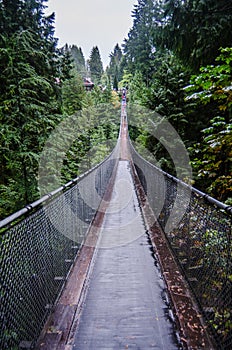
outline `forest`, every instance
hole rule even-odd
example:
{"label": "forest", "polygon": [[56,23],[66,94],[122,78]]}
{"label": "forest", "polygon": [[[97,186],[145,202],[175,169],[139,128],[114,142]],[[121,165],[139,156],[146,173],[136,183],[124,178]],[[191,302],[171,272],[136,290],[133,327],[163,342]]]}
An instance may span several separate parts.
{"label": "forest", "polygon": [[[179,134],[188,151],[194,175],[192,185],[229,205],[232,205],[232,120],[232,0],[139,0],[132,11],[133,25],[122,44],[112,43],[113,50],[109,55],[109,64],[104,71],[99,48],[93,46],[89,59],[85,58],[81,49],[76,43],[59,48],[57,39],[54,35],[55,27],[55,14],[45,16],[46,0],[0,0],[0,123],[0,165],[1,169],[0,186],[0,215],[1,219],[41,197],[42,190],[38,184],[38,170],[41,154],[48,139],[57,126],[71,116],[76,115],[78,127],[75,131],[76,137],[62,159],[61,182],[65,183],[106,157],[116,142],[119,128],[120,104],[120,89],[124,87],[128,89],[127,97],[128,107],[136,105],[164,116]],[[139,149],[145,149],[154,156],[162,169],[174,175],[175,171],[171,159],[160,143],[149,131],[149,125],[145,126],[148,121],[143,117],[130,131],[130,136]],[[82,84],[85,77],[95,84],[91,92]],[[48,179],[48,188],[50,180],[52,189],[56,181]],[[71,130],[66,129],[67,138]],[[54,167],[54,178],[57,171]]]}

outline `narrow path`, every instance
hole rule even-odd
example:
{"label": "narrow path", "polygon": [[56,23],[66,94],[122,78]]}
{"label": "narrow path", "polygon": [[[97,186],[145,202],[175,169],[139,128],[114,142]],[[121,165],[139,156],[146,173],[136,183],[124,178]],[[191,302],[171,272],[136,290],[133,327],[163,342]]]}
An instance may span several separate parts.
{"label": "narrow path", "polygon": [[126,106],[122,106],[120,141],[120,159],[114,184],[111,201],[106,211],[94,260],[89,276],[88,286],[82,308],[78,325],[74,339],[73,350],[91,350],[150,349],[171,350],[178,349],[175,340],[173,324],[169,321],[167,308],[163,298],[165,287],[159,269],[155,266],[150,244],[147,236],[132,177],[129,160],[130,156],[127,145],[127,133]]}
{"label": "narrow path", "polygon": [[89,277],[88,286],[73,345],[73,350],[91,350],[150,349],[156,349],[171,350],[178,349],[175,340],[173,326],[168,318],[166,306],[162,298],[165,287],[159,271],[154,262],[135,191],[128,160],[120,160],[111,201],[105,215],[94,263]]}

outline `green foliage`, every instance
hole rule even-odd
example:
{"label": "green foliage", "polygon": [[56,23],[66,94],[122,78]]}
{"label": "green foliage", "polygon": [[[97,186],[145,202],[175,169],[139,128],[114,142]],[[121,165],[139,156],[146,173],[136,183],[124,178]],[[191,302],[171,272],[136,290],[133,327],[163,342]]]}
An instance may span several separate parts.
{"label": "green foliage", "polygon": [[78,111],[82,109],[84,101],[86,96],[86,92],[83,85],[83,80],[81,76],[77,73],[76,69],[72,69],[72,76],[70,79],[66,79],[62,85],[62,100],[63,112],[67,115],[71,115]]}
{"label": "green foliage", "polygon": [[[212,264],[212,260],[218,267],[219,272],[225,271],[228,261],[228,248],[230,243],[226,238],[224,232],[220,232],[216,230],[208,229],[205,232],[202,237],[204,243],[202,247],[204,251],[206,257],[205,261],[208,263]],[[220,248],[220,255],[216,254]],[[223,277],[228,277],[226,276],[220,276]]]}
{"label": "green foliage", "polygon": [[178,57],[182,59],[184,63],[190,66],[196,71],[202,66],[213,63],[218,53],[219,47],[224,47],[231,46],[232,14],[232,6],[230,1],[226,0],[190,0],[186,1],[176,0],[166,0],[164,4],[164,18],[162,36],[163,46],[173,50]]}
{"label": "green foliage", "polygon": [[86,75],[86,67],[85,60],[81,47],[77,47],[76,45],[72,45],[69,49],[74,60],[75,66],[77,70],[82,77],[85,77]]}
{"label": "green foliage", "polygon": [[215,330],[225,339],[232,331],[231,311],[229,308],[225,310],[223,310],[215,311],[214,316],[214,321],[213,319],[210,323]]}
{"label": "green foliage", "polygon": [[210,126],[202,131],[203,135],[201,143],[195,144],[194,147],[189,149],[192,154],[192,165],[198,178],[197,185],[204,190],[206,189],[211,195],[222,201],[228,200],[232,195],[232,147],[231,149],[232,141],[232,123],[227,124],[224,117],[219,116],[212,119]]}
{"label": "green foliage", "polygon": [[[201,248],[204,255],[204,259],[206,267],[210,269],[212,265],[217,266],[217,276],[213,276],[213,285],[214,293],[224,296],[223,300],[231,289],[231,285],[232,277],[231,272],[229,268],[231,256],[230,255],[230,247],[231,243],[229,237],[225,235],[225,232],[221,232],[216,230],[210,229],[212,230],[206,230],[202,237],[203,241],[203,244]],[[214,316],[210,323],[214,330],[221,336],[225,339],[229,336],[232,330],[231,314],[231,310],[229,306],[229,300],[223,305],[215,305],[213,308],[214,312]],[[205,297],[207,300],[209,296],[206,293]],[[211,289],[209,292],[211,293]]]}
{"label": "green foliage", "polygon": [[133,74],[129,72],[130,71],[126,69],[123,71],[123,75],[121,81],[119,83],[119,88],[122,88],[129,87],[130,84],[132,80],[133,76]]}
{"label": "green foliage", "polygon": [[[133,11],[134,22],[123,47],[125,56],[117,43],[110,55],[110,64],[104,76],[100,54],[97,47],[93,48],[88,62],[89,70],[96,85],[93,91],[88,94],[83,88],[82,76],[86,75],[84,56],[80,47],[67,45],[61,50],[56,49],[57,41],[54,37],[54,14],[44,17],[45,0],[2,0],[0,4],[0,120],[1,124],[0,139],[1,144],[0,155],[1,178],[0,183],[2,217],[18,209],[39,196],[37,185],[37,170],[40,153],[49,134],[65,117],[87,108],[101,108],[105,103],[118,107],[118,95],[111,92],[111,88],[129,87],[127,98],[131,103],[141,105],[164,115],[188,144],[198,143],[193,154],[193,166],[202,187],[220,199],[228,200],[230,195],[231,139],[231,48],[225,48],[231,41],[231,6],[229,1],[204,0],[177,1],[139,0]],[[114,139],[118,125],[116,121],[112,121],[112,129],[99,121],[95,114],[94,120],[99,126],[90,126],[89,133],[79,134],[66,158],[63,172],[64,180],[76,175],[80,171],[79,166],[81,160],[89,158],[98,160],[110,150],[100,140]],[[142,117],[140,127],[131,129],[131,136],[140,143],[142,148],[147,148],[149,154],[154,155],[164,169],[172,172],[173,165],[168,154],[149,132],[149,127],[144,129],[145,121]],[[207,63],[197,75],[193,76],[187,88],[183,89],[188,83],[189,72],[186,66],[191,66],[192,72],[203,63]],[[224,47],[215,64],[212,60],[216,57],[219,47]],[[95,150],[92,155],[87,157],[91,149]],[[183,65],[178,61],[177,56],[181,58]],[[79,123],[85,123],[85,116]],[[172,49],[174,53],[167,50]]]}
{"label": "green foliage", "polygon": [[[138,104],[158,113],[166,118],[178,132],[185,139],[190,131],[188,127],[188,121],[185,112],[184,92],[180,89],[185,86],[188,80],[189,74],[174,56],[174,55],[169,52],[157,52],[154,61],[156,64],[156,69],[153,73],[153,78],[149,83],[148,87],[140,71],[136,71],[129,85],[129,103]],[[175,174],[175,169],[173,169],[173,164],[167,152],[164,148],[161,143],[156,140],[149,132],[144,134],[143,129],[149,130],[150,126],[148,126],[149,122],[145,119],[140,131],[143,136],[136,136],[136,140],[140,143],[142,142],[147,151],[154,155],[162,168],[166,171]]]}
{"label": "green foliage", "polygon": [[157,35],[160,29],[161,23],[161,12],[160,4],[159,0],[145,0],[139,0],[137,5],[135,5],[132,17],[134,18],[133,23],[132,29],[128,32],[128,39],[126,39],[123,48],[125,53],[127,64],[128,69],[133,73],[137,70],[141,72],[144,77],[145,81],[149,80],[152,76],[154,66],[153,64],[154,54],[157,48]]}
{"label": "green foliage", "polygon": [[[46,187],[41,189],[42,193],[53,190],[62,184],[76,177],[101,161],[107,156],[115,145],[118,135],[120,118],[119,117],[118,109],[120,105],[116,104],[109,85],[108,78],[106,75],[102,77],[102,86],[95,86],[92,91],[85,91],[82,78],[78,74],[75,68],[73,69],[71,78],[64,81],[62,88],[63,111],[65,115],[63,121],[65,126],[62,130],[61,134],[58,134],[52,144],[47,151],[44,161],[47,165],[45,170],[49,175],[45,174],[46,180]],[[71,135],[75,135],[75,139],[70,139]]]}
{"label": "green foliage", "polygon": [[223,201],[227,201],[231,197],[232,189],[232,152],[231,148],[232,142],[232,127],[231,114],[232,92],[231,84],[232,74],[231,68],[232,56],[232,48],[221,49],[221,53],[216,59],[220,64],[201,67],[199,75],[192,76],[190,85],[185,88],[188,93],[187,101],[195,100],[198,104],[202,104],[207,107],[213,105],[214,107],[209,126],[202,130],[203,135],[201,142],[194,145],[190,150],[192,154],[192,165],[198,178],[197,185],[207,190],[212,195]]}
{"label": "green foliage", "polygon": [[65,76],[62,66],[62,56],[55,48],[56,41],[53,37],[53,24],[54,16],[44,17],[43,12],[43,1],[21,1],[11,2],[0,2],[0,15],[2,19],[0,42],[0,118],[1,126],[0,139],[1,147],[0,152],[1,174],[0,186],[1,196],[1,204],[0,215],[3,217],[19,209],[30,202],[38,198],[39,194],[37,186],[37,172],[39,156],[44,144],[45,140],[51,131],[60,120],[60,86],[55,79],[59,77],[61,81]]}
{"label": "green foliage", "polygon": [[189,78],[189,73],[171,52],[157,52],[155,60],[156,64],[156,71],[154,74],[149,91],[149,100],[147,104],[148,107],[166,117],[169,121],[176,129],[181,136],[188,139],[186,125],[188,122],[185,112],[184,93],[182,90]]}
{"label": "green foliage", "polygon": [[[13,330],[4,330],[4,334],[0,336],[3,337],[4,341],[4,345],[6,349],[11,350],[18,350],[18,346],[14,345],[16,346],[10,346],[9,348],[9,343],[11,343],[15,341],[17,342],[18,338],[18,334]],[[2,343],[2,339],[0,339],[1,341]]]}
{"label": "green foliage", "polygon": [[[2,186],[1,191],[8,185],[14,194],[16,187],[16,182],[20,193],[18,201],[14,201],[16,209],[17,208],[37,197],[36,179],[37,155],[42,146],[44,138],[49,128],[53,122],[53,117],[50,119],[47,115],[53,111],[58,110],[58,103],[55,108],[55,92],[52,85],[46,77],[41,75],[41,65],[46,66],[46,57],[42,50],[37,49],[36,38],[34,33],[29,30],[25,30],[22,32],[18,32],[9,39],[4,42],[1,49],[1,60],[0,64],[2,68],[1,85],[1,98],[0,119],[3,126],[1,134],[1,141],[2,149],[0,155],[3,169],[1,182]],[[12,178],[11,182],[7,181]]]}
{"label": "green foliage", "polygon": [[[140,71],[136,71],[132,79],[132,76],[130,82],[127,83],[129,87],[129,99],[130,103],[137,104],[146,105],[147,99],[148,90],[143,80],[143,77],[141,72]],[[124,78],[125,80],[125,75]]]}
{"label": "green foliage", "polygon": [[91,76],[91,77],[94,83],[98,84],[100,83],[103,72],[103,65],[101,59],[99,50],[97,46],[95,46],[94,48],[93,46],[91,53],[90,52],[90,57],[88,61],[89,68]]}
{"label": "green foliage", "polygon": [[66,136],[62,133],[60,142],[62,143],[64,139],[68,139],[68,135],[72,133],[75,130],[76,139],[67,150],[63,161],[62,170],[62,184],[74,178],[103,160],[112,150],[115,146],[119,131],[120,115],[119,111],[120,110],[109,104],[99,103],[97,105],[82,109],[82,111],[73,116],[73,122],[66,131]]}
{"label": "green foliage", "polygon": [[232,48],[225,48],[221,50],[221,54],[216,58],[216,62],[220,63],[216,65],[209,65],[205,67],[200,67],[200,74],[191,76],[190,85],[184,89],[188,92],[194,92],[188,96],[187,100],[195,99],[199,101],[204,104],[207,104],[212,101],[216,101],[219,111],[231,112],[232,100],[232,87],[231,83],[232,79]]}
{"label": "green foliage", "polygon": [[[111,90],[110,82],[107,74],[103,74],[103,69],[98,70],[99,66],[100,55],[97,46],[92,51],[89,63],[89,68],[92,69],[91,73],[95,78],[99,85],[95,84],[94,90],[88,92],[84,89],[82,76],[78,72],[77,65],[71,70],[71,77],[63,81],[62,88],[62,110],[64,114],[64,119],[65,127],[61,134],[57,136],[54,144],[50,146],[45,161],[46,165],[46,170],[49,175],[45,174],[46,180],[46,184],[45,188],[41,188],[42,193],[53,190],[62,184],[74,178],[91,167],[104,159],[110,152],[115,145],[119,128],[119,117],[115,109],[119,107]],[[73,46],[71,48],[72,56],[81,52]],[[67,53],[71,51],[67,45],[62,49]],[[75,134],[75,140],[70,140],[70,135]],[[56,166],[54,166],[52,159],[56,159]],[[117,117],[115,118],[115,112]],[[102,67],[101,61],[100,66]]]}
{"label": "green foliage", "polygon": [[[130,101],[154,110],[167,118],[169,122],[173,125],[191,152],[196,183],[203,191],[207,191],[219,199],[228,201],[231,196],[231,103],[232,99],[231,90],[231,31],[232,27],[231,2],[224,0],[219,2],[215,0],[191,0],[187,1],[175,0],[160,1],[140,0],[134,8],[133,17],[133,25],[124,44],[125,60],[126,64],[125,69],[128,74],[132,74],[129,93]],[[139,132],[133,128],[130,135],[158,159],[160,165],[167,171],[173,173],[173,165],[163,147],[141,127]],[[215,125],[217,117],[224,118],[224,125],[219,131]],[[188,86],[190,76],[195,73],[191,80]],[[212,133],[207,135],[202,130]],[[196,73],[200,67],[200,74]],[[218,52],[221,47],[220,56]]]}
{"label": "green foliage", "polygon": [[106,72],[114,89],[117,90],[118,90],[118,82],[121,80],[122,76],[122,67],[121,65],[123,56],[122,51],[119,45],[117,43],[115,47],[114,46],[114,50],[110,55],[110,63],[108,68],[107,66]]}

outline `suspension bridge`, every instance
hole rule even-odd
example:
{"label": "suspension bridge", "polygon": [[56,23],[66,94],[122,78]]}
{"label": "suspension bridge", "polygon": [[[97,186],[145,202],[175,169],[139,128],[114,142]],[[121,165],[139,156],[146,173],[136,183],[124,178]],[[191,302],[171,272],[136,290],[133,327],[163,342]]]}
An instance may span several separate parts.
{"label": "suspension bridge", "polygon": [[[232,349],[232,330],[231,307],[232,298],[231,241],[231,208],[192,187],[144,160],[134,149],[128,137],[126,104],[122,103],[121,122],[117,144],[109,157],[89,171],[0,222],[1,233],[0,262],[1,275],[0,310],[0,349],[82,350],[93,349],[105,350],[142,349],[161,349],[165,350],[186,349]],[[169,225],[174,209],[179,215],[179,220],[175,220],[175,227]]]}

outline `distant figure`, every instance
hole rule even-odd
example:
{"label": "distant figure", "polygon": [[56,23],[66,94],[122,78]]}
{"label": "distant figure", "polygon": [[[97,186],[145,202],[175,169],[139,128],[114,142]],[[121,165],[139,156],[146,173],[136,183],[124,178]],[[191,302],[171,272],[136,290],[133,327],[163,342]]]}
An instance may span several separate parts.
{"label": "distant figure", "polygon": [[126,102],[126,91],[124,88],[122,91],[122,101],[125,102]]}

